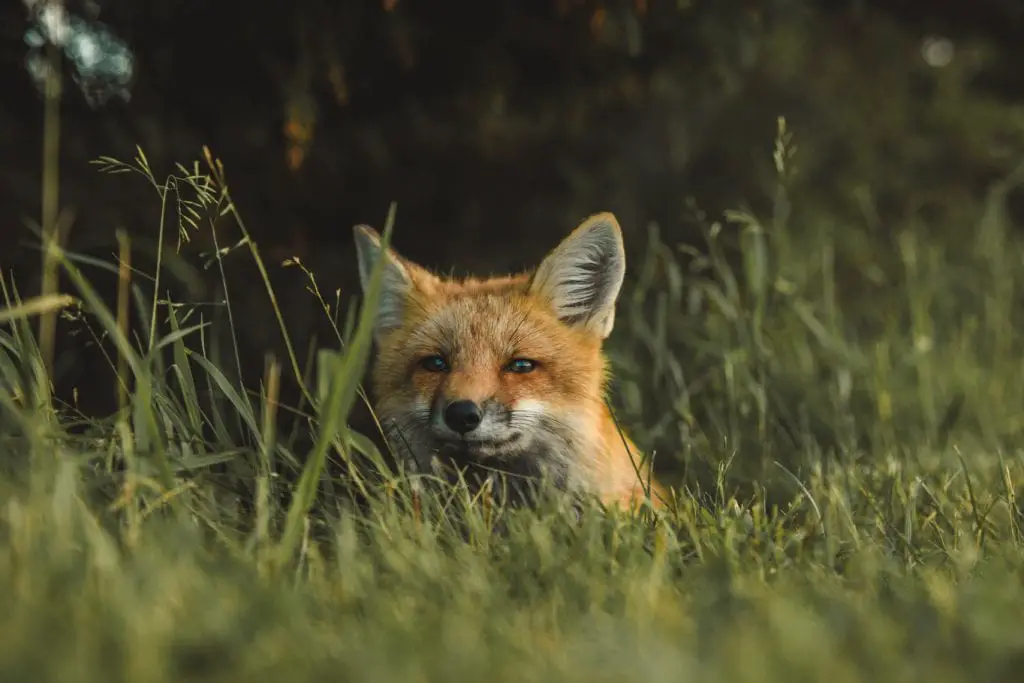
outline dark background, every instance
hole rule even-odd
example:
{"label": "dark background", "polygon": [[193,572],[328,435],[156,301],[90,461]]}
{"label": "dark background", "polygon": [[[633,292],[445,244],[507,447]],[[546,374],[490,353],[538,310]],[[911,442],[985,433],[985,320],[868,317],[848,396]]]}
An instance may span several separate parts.
{"label": "dark background", "polygon": [[[1024,4],[1016,0],[867,1],[755,0],[512,1],[306,0],[261,3],[230,0],[69,0],[66,10],[94,31],[103,29],[130,50],[132,77],[121,86],[128,98],[110,95],[118,78],[82,68],[73,56],[63,59],[60,206],[74,214],[67,248],[113,261],[116,229],[126,230],[136,241],[135,263],[145,269],[148,242],[156,241],[160,204],[152,188],[138,175],[104,175],[88,162],[102,155],[129,161],[140,145],[158,178],[201,157],[204,144],[223,162],[236,205],[264,256],[301,355],[315,332],[318,343],[330,343],[329,329],[301,271],[279,267],[285,257],[300,256],[330,301],[339,287],[343,302],[357,290],[350,228],[361,221],[381,228],[390,202],[398,202],[395,244],[407,256],[442,271],[506,271],[532,265],[585,215],[611,209],[624,225],[629,253],[642,251],[652,222],[667,243],[700,244],[699,216],[715,219],[726,207],[765,211],[776,183],[772,153],[778,117],[784,116],[799,150],[792,190],[802,210],[860,227],[885,252],[890,224],[909,221],[946,226],[935,238],[956,241],[956,215],[978,205],[987,187],[1017,166],[1023,150]],[[28,224],[40,218],[43,97],[27,66],[35,53],[25,38],[35,24],[23,0],[9,0],[0,7],[0,263],[27,295],[38,287],[38,256]],[[244,366],[258,380],[267,350],[280,351],[280,339],[266,293],[244,249],[226,257]],[[63,396],[76,386],[80,405],[96,413],[113,408],[101,357],[62,323],[56,381]],[[845,298],[870,296],[857,251],[836,254]],[[219,272],[203,269],[178,295],[206,302],[218,298]],[[208,230],[191,229],[179,257],[197,265],[213,247]],[[226,218],[217,229],[221,247],[239,240],[238,227]],[[86,269],[108,295],[114,279]],[[176,225],[165,242],[177,250]]]}

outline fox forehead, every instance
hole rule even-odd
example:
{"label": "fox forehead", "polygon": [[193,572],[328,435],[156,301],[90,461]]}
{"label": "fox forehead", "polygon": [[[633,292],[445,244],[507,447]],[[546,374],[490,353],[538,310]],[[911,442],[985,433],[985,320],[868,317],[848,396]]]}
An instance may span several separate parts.
{"label": "fox forehead", "polygon": [[[567,402],[571,404],[599,395],[606,368],[599,344],[592,336],[582,335],[560,322],[548,306],[523,290],[481,287],[468,290],[451,288],[445,296],[422,297],[409,307],[408,319],[382,346],[375,377],[379,391],[388,396],[386,403],[389,408],[397,408],[405,402],[422,400],[424,396],[478,394],[508,405],[519,404],[524,398],[536,398],[553,407]],[[419,359],[436,354],[443,356],[453,370],[450,374],[417,372]],[[501,371],[504,365],[517,356],[540,363],[540,370],[524,375],[511,375]]]}
{"label": "fox forehead", "polygon": [[559,322],[553,312],[526,292],[526,279],[514,280],[510,278],[494,282],[478,281],[441,283],[440,291],[425,294],[410,311],[401,342],[406,353],[441,353],[453,362],[501,362],[516,354],[539,358],[563,355],[575,336]]}

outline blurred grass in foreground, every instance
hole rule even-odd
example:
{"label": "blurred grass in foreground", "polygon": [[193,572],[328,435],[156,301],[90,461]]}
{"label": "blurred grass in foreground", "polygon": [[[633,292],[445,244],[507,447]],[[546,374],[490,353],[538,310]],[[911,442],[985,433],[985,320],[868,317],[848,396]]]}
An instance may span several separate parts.
{"label": "blurred grass in foreground", "polygon": [[[1024,248],[1008,231],[1000,209],[1013,178],[994,190],[956,247],[943,246],[912,224],[893,232],[897,249],[865,241],[863,226],[833,226],[786,193],[787,139],[782,130],[776,160],[780,180],[773,217],[734,214],[726,225],[708,225],[708,244],[699,249],[661,244],[654,232],[646,254],[634,253],[613,346],[622,418],[680,488],[678,508],[658,520],[585,509],[580,522],[555,498],[532,510],[500,510],[459,490],[423,489],[347,425],[368,351],[368,306],[338,326],[338,352],[320,351],[308,372],[290,345],[284,363],[269,362],[263,384],[252,393],[237,383],[237,352],[216,343],[202,311],[159,299],[161,275],[123,289],[148,327],[129,333],[78,272],[74,254],[50,252],[76,286],[75,298],[22,300],[9,281],[0,313],[0,668],[6,680],[115,681],[448,680],[571,681],[1012,681],[1024,670],[1024,591],[1019,498],[1024,472],[1020,446],[1024,389],[1018,320]],[[69,306],[97,319],[114,342],[125,388],[123,409],[108,421],[87,421],[53,401],[30,316]],[[158,182],[141,152],[132,164],[102,159],[106,171],[141,173],[190,230],[235,211],[218,162],[208,157],[209,174],[188,166]],[[278,434],[282,372],[300,379],[304,398],[287,433]],[[864,282],[840,284],[835,255],[854,251],[865,258]],[[218,247],[213,263],[232,248],[259,249],[248,240]],[[305,431],[313,446],[301,449],[292,433]],[[328,475],[329,460],[344,474]]]}

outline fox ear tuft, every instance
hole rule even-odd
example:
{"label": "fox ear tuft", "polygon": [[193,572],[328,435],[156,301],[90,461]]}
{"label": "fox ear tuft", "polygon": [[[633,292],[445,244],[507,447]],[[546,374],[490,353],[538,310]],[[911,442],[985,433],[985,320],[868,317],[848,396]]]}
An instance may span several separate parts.
{"label": "fox ear tuft", "polygon": [[378,233],[367,225],[359,225],[354,228],[354,234],[361,287],[366,293],[376,261],[383,256],[384,261],[377,316],[374,331],[377,338],[401,325],[407,301],[412,292],[413,283],[408,270],[398,255],[392,249],[383,250]]}
{"label": "fox ear tuft", "polygon": [[544,259],[531,280],[530,291],[550,303],[559,318],[569,325],[581,327],[606,339],[614,327],[615,306],[625,274],[625,253],[620,226],[612,213],[600,213],[586,219]]}

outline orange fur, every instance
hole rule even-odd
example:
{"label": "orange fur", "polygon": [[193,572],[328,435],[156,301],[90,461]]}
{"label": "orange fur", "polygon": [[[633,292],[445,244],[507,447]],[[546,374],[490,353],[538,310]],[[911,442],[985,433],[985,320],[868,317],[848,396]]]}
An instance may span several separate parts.
{"label": "orange fur", "polygon": [[[567,490],[597,495],[604,503],[631,505],[642,499],[649,472],[642,470],[643,482],[637,476],[641,455],[631,440],[618,430],[604,400],[609,369],[601,347],[614,322],[614,308],[625,266],[620,229],[613,215],[605,212],[588,218],[534,271],[503,277],[444,279],[388,249],[386,253],[376,340],[378,353],[372,376],[376,412],[392,438],[410,449],[420,464],[450,447],[471,454],[477,461],[508,465],[514,461],[531,461],[537,471],[553,473]],[[444,410],[450,402],[467,400],[482,408],[480,429],[461,435],[445,425]],[[378,234],[366,226],[358,226],[355,233],[364,288],[376,259],[381,255]],[[650,478],[652,503],[659,507],[668,499],[662,486]],[[535,364],[528,373],[508,370],[512,359],[527,359]],[[423,367],[423,358],[442,357],[445,370]]]}

